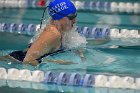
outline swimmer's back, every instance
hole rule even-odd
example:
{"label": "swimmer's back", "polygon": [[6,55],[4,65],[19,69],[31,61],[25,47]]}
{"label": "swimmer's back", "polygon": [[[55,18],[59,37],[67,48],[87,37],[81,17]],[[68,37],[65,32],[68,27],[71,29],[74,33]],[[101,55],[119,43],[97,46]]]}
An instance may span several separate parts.
{"label": "swimmer's back", "polygon": [[24,61],[24,63],[37,59],[41,56],[47,53],[53,52],[57,50],[61,45],[61,34],[57,29],[57,28],[51,25],[50,25],[45,28],[45,29],[40,35],[36,41],[34,41],[34,42],[30,48],[29,48],[25,57],[23,61]]}

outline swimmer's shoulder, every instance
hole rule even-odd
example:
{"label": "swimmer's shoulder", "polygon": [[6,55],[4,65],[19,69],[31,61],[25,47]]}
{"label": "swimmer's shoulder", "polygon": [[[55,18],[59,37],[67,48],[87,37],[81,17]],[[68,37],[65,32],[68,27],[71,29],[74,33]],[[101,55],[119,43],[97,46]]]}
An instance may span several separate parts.
{"label": "swimmer's shoulder", "polygon": [[47,33],[53,36],[54,37],[55,36],[57,38],[61,38],[61,34],[59,30],[58,32],[58,30],[55,26],[51,25],[49,25],[46,27],[45,28],[43,32],[43,34]]}

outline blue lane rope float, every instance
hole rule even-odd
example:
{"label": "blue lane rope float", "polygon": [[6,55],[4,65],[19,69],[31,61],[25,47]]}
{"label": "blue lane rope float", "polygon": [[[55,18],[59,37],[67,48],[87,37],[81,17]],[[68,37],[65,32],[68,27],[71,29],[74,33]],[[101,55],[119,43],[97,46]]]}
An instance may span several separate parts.
{"label": "blue lane rope float", "polygon": [[66,85],[68,78],[68,74],[64,72],[61,72],[58,77],[57,82],[58,85]]}
{"label": "blue lane rope float", "polygon": [[106,27],[102,29],[102,34],[101,38],[106,39],[104,38],[109,38],[110,34],[110,29],[107,27]]}
{"label": "blue lane rope float", "polygon": [[35,82],[42,83],[49,83],[58,85],[73,86],[90,87],[104,87],[113,88],[130,89],[140,89],[140,77],[123,76],[109,75],[91,74],[86,74],[86,73],[81,75],[81,74],[75,72],[73,73],[63,72],[59,72],[49,71],[45,72],[38,70],[32,71],[25,69],[20,70],[13,68],[11,68],[7,70],[4,68],[0,68],[0,79],[8,80],[25,81]]}
{"label": "blue lane rope float", "polygon": [[19,24],[18,27],[18,33],[21,34],[26,34],[27,30],[26,32],[27,26],[26,24]]}
{"label": "blue lane rope float", "polygon": [[[101,27],[103,28],[97,27],[78,27],[77,25],[76,30],[79,34],[80,32],[80,35],[87,37],[85,38],[94,39],[102,39],[117,38],[140,38],[140,31],[138,30],[134,30],[122,29],[112,28],[112,29],[108,27]],[[0,32],[5,32],[16,33],[20,34],[33,36],[38,29],[40,29],[40,25],[29,24],[25,24],[21,23],[22,24],[10,23],[0,23]]]}
{"label": "blue lane rope float", "polygon": [[29,24],[27,27],[27,34],[29,35],[33,35],[35,31],[36,27],[34,24]]}
{"label": "blue lane rope float", "polygon": [[13,22],[10,26],[9,30],[11,33],[18,30],[18,25],[14,23]]}
{"label": "blue lane rope float", "polygon": [[74,86],[78,86],[80,81],[81,75],[77,73],[71,73],[71,74],[68,81],[68,85]]}
{"label": "blue lane rope float", "polygon": [[80,29],[76,29],[80,31],[77,31],[82,35],[86,37],[87,37],[89,36],[89,32],[90,28],[88,27],[83,27],[83,30],[82,28]]}
{"label": "blue lane rope float", "polygon": [[94,83],[95,85],[95,77],[94,76],[90,74],[86,74],[84,77],[83,82],[83,86],[85,86],[92,87],[93,85]]}
{"label": "blue lane rope float", "polygon": [[53,72],[49,71],[45,73],[45,77],[44,82],[47,83],[53,83],[54,77]]}
{"label": "blue lane rope float", "polygon": [[33,24],[24,24],[20,23],[22,24],[10,23],[12,24],[8,23],[0,23],[0,31],[3,32],[8,32],[21,34],[28,35],[34,35],[34,34],[36,30],[36,28],[37,26]]}
{"label": "blue lane rope float", "polygon": [[95,38],[101,37],[101,29],[99,28],[94,27],[91,32],[91,33],[89,37],[93,38],[97,39]]}
{"label": "blue lane rope float", "polygon": [[1,31],[2,31],[5,32],[3,31],[8,32],[9,30],[10,24],[5,23],[1,23]]}

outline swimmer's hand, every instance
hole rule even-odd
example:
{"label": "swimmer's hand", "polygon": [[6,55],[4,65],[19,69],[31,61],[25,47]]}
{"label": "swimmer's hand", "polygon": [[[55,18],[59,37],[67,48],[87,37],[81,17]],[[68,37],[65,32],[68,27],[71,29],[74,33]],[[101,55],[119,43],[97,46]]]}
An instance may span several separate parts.
{"label": "swimmer's hand", "polygon": [[64,65],[75,64],[77,63],[71,62],[73,61],[63,60],[49,60],[49,59],[46,61],[51,62],[52,62]]}
{"label": "swimmer's hand", "polygon": [[39,64],[37,60],[34,60],[30,61],[23,61],[23,64],[29,64],[33,66],[37,66]]}
{"label": "swimmer's hand", "polygon": [[76,52],[79,56],[80,57],[82,62],[86,62],[86,59],[83,53],[84,50],[80,49],[81,50],[76,50]]}
{"label": "swimmer's hand", "polygon": [[[60,64],[64,65],[75,64],[77,64],[71,61],[61,60],[51,60],[47,59],[47,62],[51,62]],[[37,66],[39,64],[37,60],[34,60],[29,62],[25,61],[24,60],[23,64],[29,64],[35,66]]]}

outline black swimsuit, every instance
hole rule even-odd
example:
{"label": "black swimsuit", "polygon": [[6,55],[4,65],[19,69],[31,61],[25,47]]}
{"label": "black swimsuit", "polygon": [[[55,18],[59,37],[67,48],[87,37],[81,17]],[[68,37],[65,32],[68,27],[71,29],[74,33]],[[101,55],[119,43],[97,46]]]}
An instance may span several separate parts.
{"label": "black swimsuit", "polygon": [[[18,60],[22,62],[23,62],[24,59],[26,55],[27,51],[15,51],[9,54],[9,55]],[[49,53],[43,55],[37,59],[35,59],[39,62],[37,63],[41,63],[42,62],[42,58],[49,56],[51,56],[57,54],[61,52],[64,52],[64,48],[62,47],[62,43],[61,46],[57,51]],[[30,43],[29,48],[31,45]]]}

